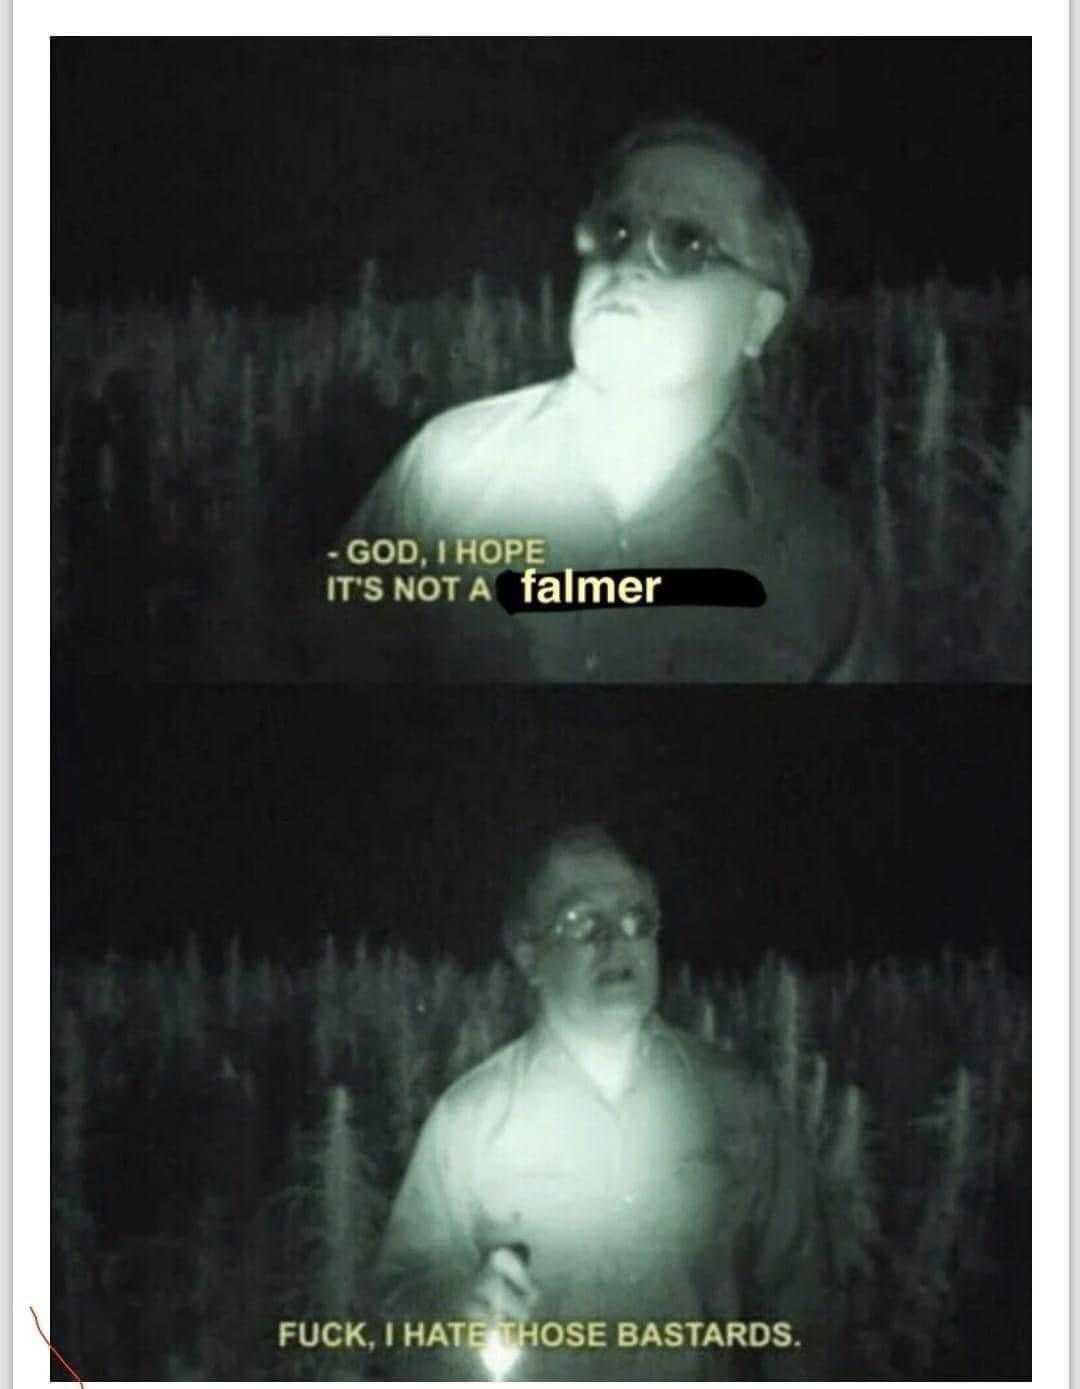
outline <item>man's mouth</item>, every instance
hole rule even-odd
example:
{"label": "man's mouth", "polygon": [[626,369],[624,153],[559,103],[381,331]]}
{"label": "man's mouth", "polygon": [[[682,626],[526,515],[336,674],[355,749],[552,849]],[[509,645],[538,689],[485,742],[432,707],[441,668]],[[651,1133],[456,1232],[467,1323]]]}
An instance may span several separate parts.
{"label": "man's mouth", "polygon": [[636,976],[635,971],[629,966],[612,966],[600,970],[596,973],[595,980],[597,987],[602,988],[616,987],[623,984],[634,983]]}

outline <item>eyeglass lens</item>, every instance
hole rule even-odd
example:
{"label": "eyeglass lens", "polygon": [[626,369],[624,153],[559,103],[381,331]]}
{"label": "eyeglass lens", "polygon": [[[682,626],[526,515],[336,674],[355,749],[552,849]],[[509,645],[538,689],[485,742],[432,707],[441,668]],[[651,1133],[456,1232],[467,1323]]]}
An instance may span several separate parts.
{"label": "eyeglass lens", "polygon": [[556,923],[554,932],[580,943],[589,943],[598,939],[622,936],[631,940],[652,939],[658,933],[659,925],[653,912],[643,906],[609,914],[591,908],[575,907],[565,912]]}
{"label": "eyeglass lens", "polygon": [[697,274],[707,265],[740,267],[738,262],[721,250],[706,227],[688,218],[668,217],[644,221],[617,207],[597,208],[585,214],[578,224],[575,237],[578,253],[585,258],[616,264],[643,238],[650,258],[659,270],[673,276]]}

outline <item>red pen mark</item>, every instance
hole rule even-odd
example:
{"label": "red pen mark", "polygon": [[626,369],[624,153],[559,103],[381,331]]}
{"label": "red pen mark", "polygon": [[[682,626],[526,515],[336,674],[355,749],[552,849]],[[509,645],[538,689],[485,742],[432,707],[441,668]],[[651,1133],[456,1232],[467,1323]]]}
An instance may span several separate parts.
{"label": "red pen mark", "polygon": [[59,1361],[77,1383],[85,1389],[81,1376],[74,1370],[52,1344],[42,1329],[36,1313],[31,1305],[30,1310],[39,1333],[48,1346],[51,1352]]}

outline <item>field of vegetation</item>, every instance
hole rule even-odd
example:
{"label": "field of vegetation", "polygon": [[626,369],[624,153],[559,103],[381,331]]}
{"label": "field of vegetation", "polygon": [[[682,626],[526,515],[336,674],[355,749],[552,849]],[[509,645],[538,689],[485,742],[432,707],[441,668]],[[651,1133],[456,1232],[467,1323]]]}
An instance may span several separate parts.
{"label": "field of vegetation", "polygon": [[[425,1115],[442,1089],[527,1025],[527,999],[506,966],[467,976],[452,959],[421,963],[402,950],[373,956],[362,938],[348,946],[327,937],[321,957],[302,969],[244,956],[235,940],[223,959],[209,962],[193,936],[183,956],[53,963],[53,1340],[91,1379],[362,1379],[370,1363],[351,1355],[275,1349],[274,1329],[279,1318],[363,1317],[371,1312],[370,1269],[388,1206]],[[811,975],[768,957],[753,978],[695,978],[683,968],[666,980],[664,1015],[734,1053],[769,1077],[814,1154],[829,1229],[840,1380],[1030,1378],[1030,999],[1028,986],[993,957],[944,956],[928,962],[890,961]]]}
{"label": "field of vegetation", "polygon": [[[301,612],[322,587],[320,557],[389,458],[422,421],[447,406],[556,375],[568,366],[561,304],[548,278],[531,298],[493,291],[479,274],[467,295],[449,293],[425,302],[392,302],[380,291],[378,266],[367,264],[352,302],[319,307],[296,319],[218,308],[195,287],[185,313],[155,308],[54,308],[52,422],[54,648],[60,661],[102,673],[181,679],[303,680],[307,671]],[[879,289],[859,299],[815,298],[752,393],[779,440],[845,497],[897,634],[898,664],[903,679],[1030,679],[1031,285],[972,292],[938,281],[914,290]]]}

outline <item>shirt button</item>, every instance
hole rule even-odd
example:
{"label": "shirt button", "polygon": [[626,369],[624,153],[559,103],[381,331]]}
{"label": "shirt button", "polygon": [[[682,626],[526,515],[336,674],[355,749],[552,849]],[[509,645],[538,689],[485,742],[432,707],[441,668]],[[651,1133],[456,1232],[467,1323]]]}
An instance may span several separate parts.
{"label": "shirt button", "polygon": [[629,543],[627,537],[621,533],[617,537],[617,547],[619,552],[624,555],[629,551]]}
{"label": "shirt button", "polygon": [[586,655],[585,662],[585,668],[588,673],[594,673],[598,667],[599,663],[598,653],[595,651],[591,651]]}

